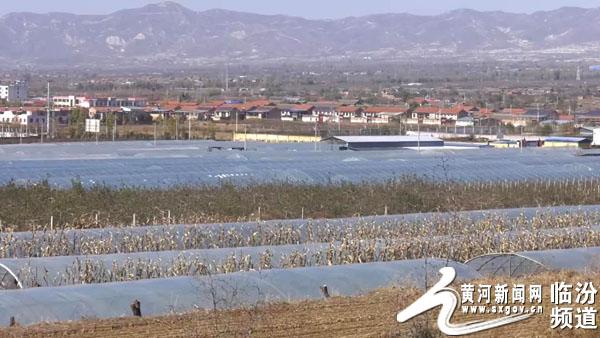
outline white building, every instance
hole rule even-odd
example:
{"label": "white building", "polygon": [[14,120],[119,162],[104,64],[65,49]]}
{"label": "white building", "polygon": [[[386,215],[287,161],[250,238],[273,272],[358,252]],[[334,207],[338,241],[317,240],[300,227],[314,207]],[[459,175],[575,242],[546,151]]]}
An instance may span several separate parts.
{"label": "white building", "polygon": [[5,100],[8,102],[22,102],[28,100],[28,85],[26,81],[17,81],[13,83],[8,85],[0,85],[0,99]]}
{"label": "white building", "polygon": [[592,145],[595,146],[600,146],[600,128],[594,128],[593,131],[593,140]]}
{"label": "white building", "polygon": [[22,112],[10,111],[11,110],[0,113],[0,123],[4,124],[8,124],[26,126],[30,127],[41,126],[46,123],[46,113],[44,112],[20,111]]}
{"label": "white building", "polygon": [[75,108],[73,107],[89,108],[91,107],[89,98],[84,97],[80,97],[71,95],[69,96],[54,96],[52,99],[53,106],[59,108]]}
{"label": "white building", "polygon": [[104,107],[112,107],[116,108],[125,107],[145,107],[147,103],[146,99],[140,98],[114,98],[110,97],[104,98],[90,98],[83,96],[78,96],[71,95],[67,96],[54,96],[52,99],[54,107],[61,108],[73,108],[77,107],[81,108]]}

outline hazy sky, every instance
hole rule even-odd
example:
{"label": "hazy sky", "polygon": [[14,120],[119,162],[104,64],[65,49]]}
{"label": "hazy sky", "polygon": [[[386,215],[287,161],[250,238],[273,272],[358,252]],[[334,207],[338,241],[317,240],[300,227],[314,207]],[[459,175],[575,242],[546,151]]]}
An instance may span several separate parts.
{"label": "hazy sky", "polygon": [[[438,14],[449,10],[461,8],[468,8],[480,10],[499,10],[511,12],[533,12],[539,10],[550,10],[565,6],[590,7],[600,7],[600,0],[430,0],[262,0],[177,0],[180,4],[195,10],[204,10],[214,8],[219,8],[267,14],[284,14],[300,16],[308,18],[335,18],[387,12],[406,12],[418,14]],[[53,11],[90,14],[106,14],[120,9],[139,7],[149,3],[155,3],[161,1],[132,0],[0,0],[3,4],[0,8],[0,14],[19,11],[26,11],[42,13]]]}

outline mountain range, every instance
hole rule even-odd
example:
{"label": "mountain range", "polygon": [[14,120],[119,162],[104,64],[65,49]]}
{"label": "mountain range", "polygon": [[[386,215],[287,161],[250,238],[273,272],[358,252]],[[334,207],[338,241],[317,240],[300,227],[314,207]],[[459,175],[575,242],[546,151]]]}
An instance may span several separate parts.
{"label": "mountain range", "polygon": [[263,15],[223,10],[193,11],[174,2],[164,2],[133,9],[122,10],[106,15],[81,15],[62,13],[35,14],[31,13],[11,13],[0,17],[0,39],[5,42],[0,50],[0,59],[8,65],[135,65],[144,66],[173,64],[198,65],[225,60],[256,62],[284,60],[316,60],[323,58],[399,59],[471,56],[487,56],[500,59],[535,53],[542,55],[581,55],[600,51],[600,8],[590,9],[567,7],[551,11],[522,14],[457,10],[434,16],[424,16],[408,14],[384,14],[329,20],[314,20],[282,15]]}

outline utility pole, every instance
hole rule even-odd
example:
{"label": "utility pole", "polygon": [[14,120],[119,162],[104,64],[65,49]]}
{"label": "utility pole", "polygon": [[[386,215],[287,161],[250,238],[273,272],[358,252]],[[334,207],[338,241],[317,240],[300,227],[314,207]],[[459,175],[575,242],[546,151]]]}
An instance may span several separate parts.
{"label": "utility pole", "polygon": [[315,132],[315,139],[314,148],[314,152],[317,152],[317,122],[315,122],[314,130]]}
{"label": "utility pole", "polygon": [[247,126],[245,123],[244,128],[244,151],[247,151]]}
{"label": "utility pole", "polygon": [[[49,137],[50,123],[50,110],[51,112],[50,103],[51,105],[50,96],[50,82],[48,79],[47,84],[47,107],[46,126],[46,131],[48,134]],[[43,135],[43,130],[42,129],[42,133]],[[42,135],[42,138],[43,140],[43,136]]]}
{"label": "utility pole", "polygon": [[417,135],[418,133],[417,138],[418,152],[422,151],[421,150],[420,143],[420,122],[417,117],[417,126],[418,128]]}
{"label": "utility pole", "polygon": [[191,113],[188,113],[188,140],[190,141],[192,140],[191,133]]}
{"label": "utility pole", "polygon": [[156,146],[157,142],[157,125],[155,121],[154,126],[154,146]]}
{"label": "utility pole", "polygon": [[225,92],[228,93],[229,91],[229,65],[227,61],[226,65],[225,76]]}
{"label": "utility pole", "polygon": [[115,142],[116,135],[117,123],[117,118],[115,113],[113,113],[113,118],[114,116],[113,120],[114,120],[113,128],[112,141]]}

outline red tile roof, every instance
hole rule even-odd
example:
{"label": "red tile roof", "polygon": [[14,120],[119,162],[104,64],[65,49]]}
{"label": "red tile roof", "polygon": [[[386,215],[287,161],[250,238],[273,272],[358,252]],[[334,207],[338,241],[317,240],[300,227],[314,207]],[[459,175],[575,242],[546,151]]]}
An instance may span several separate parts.
{"label": "red tile roof", "polygon": [[197,110],[199,105],[197,103],[183,102],[168,102],[170,103],[160,105],[160,108],[164,110]]}
{"label": "red tile roof", "polygon": [[382,112],[389,113],[405,113],[407,110],[407,108],[398,106],[370,106],[372,107],[367,107],[364,112],[371,113],[384,113]]}
{"label": "red tile roof", "polygon": [[477,112],[475,112],[476,115],[483,116],[487,116],[491,115],[494,111],[493,109],[486,108],[482,108]]}
{"label": "red tile roof", "polygon": [[562,114],[564,115],[559,115],[559,120],[562,121],[573,121],[575,120],[575,116],[574,115]]}
{"label": "red tile roof", "polygon": [[302,111],[306,111],[310,110],[314,108],[314,106],[309,104],[297,104],[293,106],[293,109],[296,110]]}
{"label": "red tile roof", "polygon": [[465,110],[459,107],[453,108],[444,108],[438,107],[432,106],[434,107],[419,107],[414,110],[415,113],[428,114],[439,113],[449,115],[457,115],[460,113],[465,111]]}

